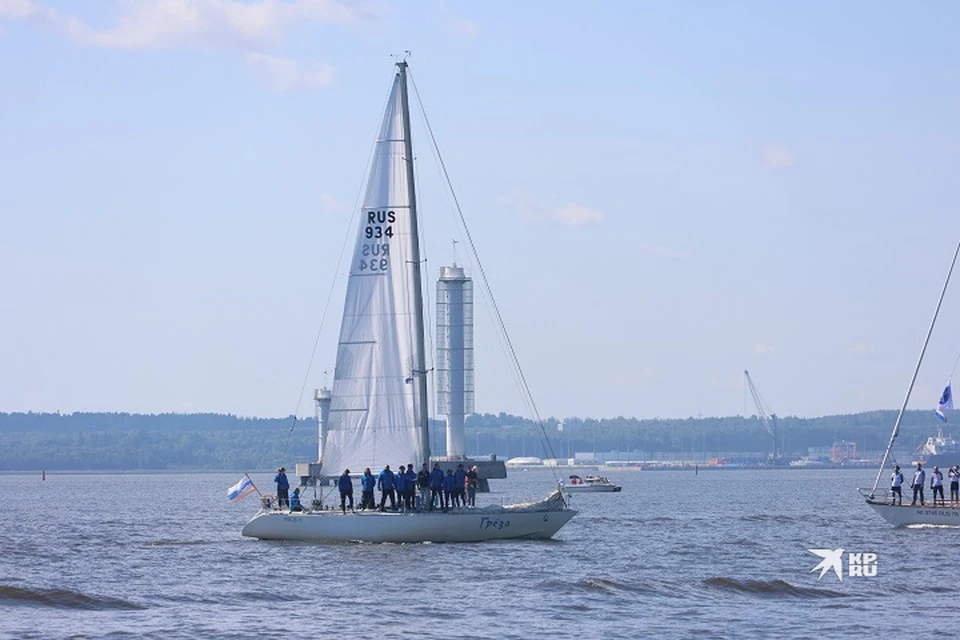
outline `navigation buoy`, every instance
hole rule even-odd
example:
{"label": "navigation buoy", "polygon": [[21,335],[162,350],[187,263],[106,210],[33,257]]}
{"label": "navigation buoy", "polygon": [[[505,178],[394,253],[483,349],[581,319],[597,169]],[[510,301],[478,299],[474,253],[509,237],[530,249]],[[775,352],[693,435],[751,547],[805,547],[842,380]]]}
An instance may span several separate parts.
{"label": "navigation buoy", "polygon": [[41,473],[41,478],[44,482],[45,480],[45,470],[42,470]]}

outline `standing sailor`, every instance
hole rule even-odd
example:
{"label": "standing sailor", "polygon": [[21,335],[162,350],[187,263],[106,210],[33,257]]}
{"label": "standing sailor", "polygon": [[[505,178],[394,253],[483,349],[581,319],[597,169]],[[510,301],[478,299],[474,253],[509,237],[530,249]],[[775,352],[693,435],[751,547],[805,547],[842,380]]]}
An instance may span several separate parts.
{"label": "standing sailor", "polygon": [[349,469],[345,469],[343,473],[338,480],[338,488],[340,493],[341,509],[345,515],[347,507],[347,502],[349,502],[349,507],[351,511],[354,511],[353,485]]}
{"label": "standing sailor", "polygon": [[954,505],[960,502],[960,468],[953,466],[949,471],[951,499],[951,504]]}
{"label": "standing sailor", "polygon": [[891,479],[891,505],[892,505],[898,502],[902,506],[902,485],[904,478],[899,466],[895,466]]}
{"label": "standing sailor", "polygon": [[274,480],[277,486],[277,492],[278,508],[282,509],[285,507],[289,508],[290,504],[289,499],[289,480],[285,473],[285,468],[281,466],[278,470],[278,472]]}
{"label": "standing sailor", "polygon": [[937,496],[939,493],[941,506],[945,506],[943,486],[943,475],[938,466],[934,466],[930,482],[933,495],[934,507],[937,503]]}
{"label": "standing sailor", "polygon": [[919,494],[920,506],[924,506],[924,492],[925,472],[922,468],[922,464],[918,462],[916,470],[914,474],[913,482],[912,486],[913,490],[913,500],[911,505],[915,505]]}

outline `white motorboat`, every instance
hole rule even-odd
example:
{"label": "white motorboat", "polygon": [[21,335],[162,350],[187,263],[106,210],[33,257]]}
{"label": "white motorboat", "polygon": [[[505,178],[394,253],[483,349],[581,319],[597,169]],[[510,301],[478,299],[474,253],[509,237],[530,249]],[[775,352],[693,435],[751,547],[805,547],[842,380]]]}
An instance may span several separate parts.
{"label": "white motorboat", "polygon": [[[420,247],[407,84],[407,62],[397,62],[397,71],[383,116],[370,169],[346,291],[332,390],[323,394],[329,401],[329,417],[321,434],[320,475],[323,479],[338,477],[345,469],[378,471],[388,465],[395,469],[412,462],[419,466],[430,462],[427,381],[431,369],[426,359]],[[243,528],[242,535],[261,539],[388,542],[468,542],[499,539],[550,538],[577,513],[567,506],[562,492],[557,489],[541,501],[514,505],[399,512],[370,511],[357,513],[319,508],[303,511],[278,510],[268,496],[262,496],[260,510]]]}
{"label": "white motorboat", "polygon": [[577,475],[571,475],[564,487],[565,491],[572,493],[597,492],[622,492],[622,487],[612,482],[605,477],[601,476],[588,475],[584,477]]}

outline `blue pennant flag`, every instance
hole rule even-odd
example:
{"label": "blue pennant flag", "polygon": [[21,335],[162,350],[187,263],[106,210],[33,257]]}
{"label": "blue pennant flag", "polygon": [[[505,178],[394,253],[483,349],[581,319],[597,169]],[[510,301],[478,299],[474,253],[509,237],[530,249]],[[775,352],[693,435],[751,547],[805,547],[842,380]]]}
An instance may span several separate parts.
{"label": "blue pennant flag", "polygon": [[953,404],[951,382],[948,381],[939,401],[936,413],[939,418],[947,423],[947,419],[944,411],[948,409],[953,409]]}

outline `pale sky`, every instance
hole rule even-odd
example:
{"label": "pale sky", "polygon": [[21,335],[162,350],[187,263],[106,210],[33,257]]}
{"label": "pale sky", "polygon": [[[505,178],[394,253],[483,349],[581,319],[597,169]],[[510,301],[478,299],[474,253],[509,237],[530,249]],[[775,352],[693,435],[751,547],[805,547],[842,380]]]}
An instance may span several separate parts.
{"label": "pale sky", "polygon": [[[393,72],[393,57],[409,49],[411,71],[538,407],[543,417],[686,417],[754,414],[743,387],[747,368],[770,408],[780,415],[813,416],[899,408],[960,233],[960,40],[960,4],[952,2],[589,2],[491,0],[483,2],[272,0],[0,0],[0,411],[214,412],[267,417],[312,414],[311,394],[332,367],[345,281],[338,255],[356,234],[352,219]],[[453,260],[452,239],[461,239],[419,113],[414,130],[431,301],[439,268]],[[476,339],[476,411],[528,414],[479,294]],[[960,354],[960,281],[945,301],[910,407],[932,409]]]}

